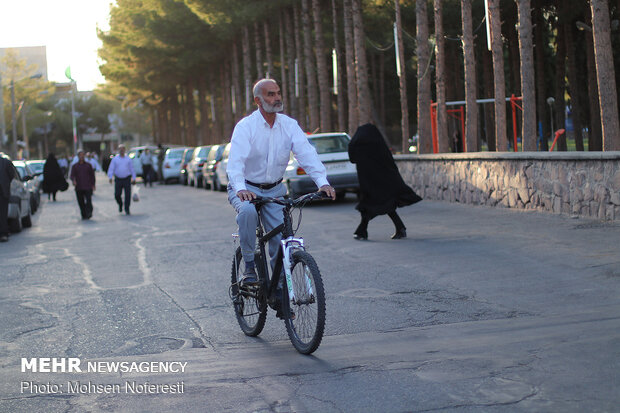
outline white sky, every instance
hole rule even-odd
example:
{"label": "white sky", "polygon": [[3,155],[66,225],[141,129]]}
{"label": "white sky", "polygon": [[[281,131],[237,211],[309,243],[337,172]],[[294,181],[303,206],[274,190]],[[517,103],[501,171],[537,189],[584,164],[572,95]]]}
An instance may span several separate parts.
{"label": "white sky", "polygon": [[98,69],[100,62],[97,55],[97,50],[101,45],[96,33],[97,28],[108,30],[110,5],[115,4],[115,0],[0,0],[0,48],[34,46],[46,46],[48,70],[48,80],[66,83],[65,70],[70,64],[73,79],[75,79],[79,90],[91,90],[104,81]]}

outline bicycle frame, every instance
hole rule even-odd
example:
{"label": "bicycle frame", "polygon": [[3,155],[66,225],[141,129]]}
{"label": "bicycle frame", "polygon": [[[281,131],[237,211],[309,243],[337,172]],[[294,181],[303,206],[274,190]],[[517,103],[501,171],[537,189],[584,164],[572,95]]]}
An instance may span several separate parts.
{"label": "bicycle frame", "polygon": [[[297,250],[305,250],[304,242],[302,238],[296,238],[293,233],[291,211],[293,205],[285,202],[283,210],[283,223],[274,228],[266,234],[263,234],[262,219],[260,208],[257,208],[259,219],[259,224],[257,228],[257,236],[260,254],[264,258],[258,270],[266,285],[267,296],[272,303],[275,299],[274,295],[277,289],[282,268],[284,265],[284,270],[289,299],[293,305],[296,301],[294,283],[291,274],[292,255]],[[276,257],[276,262],[271,277],[269,277],[269,268],[266,250],[266,245],[269,240],[281,233],[282,237]],[[304,273],[308,291],[312,294],[311,279]]]}

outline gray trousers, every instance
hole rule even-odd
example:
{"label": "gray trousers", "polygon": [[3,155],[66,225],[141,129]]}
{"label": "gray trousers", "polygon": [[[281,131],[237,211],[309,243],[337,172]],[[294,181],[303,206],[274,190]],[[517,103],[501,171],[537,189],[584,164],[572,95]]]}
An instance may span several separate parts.
{"label": "gray trousers", "polygon": [[[236,219],[239,229],[239,236],[241,251],[245,262],[254,261],[254,256],[256,241],[256,230],[258,223],[258,215],[254,205],[247,201],[241,201],[229,183],[227,188],[229,201],[236,211],[237,215]],[[272,203],[261,206],[261,213],[265,232],[268,232],[279,225],[283,222],[283,206]],[[252,192],[260,196],[267,197],[283,197],[287,191],[284,184],[280,183],[273,188],[266,190],[247,184],[247,189]],[[273,237],[269,242],[269,254],[271,258],[271,267],[273,270],[275,263],[275,258],[280,244],[281,234]]]}

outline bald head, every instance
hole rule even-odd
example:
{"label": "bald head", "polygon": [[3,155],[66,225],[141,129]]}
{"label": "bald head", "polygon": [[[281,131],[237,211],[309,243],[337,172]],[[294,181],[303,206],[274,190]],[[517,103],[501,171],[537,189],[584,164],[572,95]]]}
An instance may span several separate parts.
{"label": "bald head", "polygon": [[277,82],[273,79],[262,79],[257,82],[256,83],[253,88],[253,95],[255,98],[258,97],[262,97],[266,86],[273,86],[273,85],[277,86]]}

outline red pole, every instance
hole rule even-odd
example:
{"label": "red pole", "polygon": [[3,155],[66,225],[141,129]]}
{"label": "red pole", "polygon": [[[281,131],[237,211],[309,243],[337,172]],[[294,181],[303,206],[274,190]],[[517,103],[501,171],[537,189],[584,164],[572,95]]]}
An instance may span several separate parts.
{"label": "red pole", "polygon": [[439,152],[438,148],[437,133],[437,129],[436,108],[436,103],[431,102],[431,119],[432,137],[433,149],[433,153],[437,153]]}
{"label": "red pole", "polygon": [[555,132],[555,137],[551,147],[549,150],[550,152],[553,151],[554,148],[560,135],[562,135],[565,131],[565,129],[560,129]]}
{"label": "red pole", "polygon": [[460,105],[461,126],[462,146],[462,151],[466,153],[465,140],[465,120],[464,107]]}

